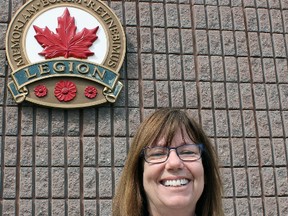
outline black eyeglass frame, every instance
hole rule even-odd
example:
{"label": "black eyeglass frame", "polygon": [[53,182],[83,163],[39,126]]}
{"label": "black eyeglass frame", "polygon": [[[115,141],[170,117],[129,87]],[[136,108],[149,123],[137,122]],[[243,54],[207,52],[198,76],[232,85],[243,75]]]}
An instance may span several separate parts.
{"label": "black eyeglass frame", "polygon": [[[159,164],[163,163],[167,161],[170,155],[171,150],[173,150],[174,149],[179,159],[184,162],[193,162],[198,160],[202,158],[202,154],[204,151],[204,145],[202,143],[190,144],[184,143],[186,144],[181,145],[177,147],[159,146],[149,147],[144,147],[142,150],[141,155],[147,163],[154,164]],[[145,151],[147,149],[155,148],[153,147],[160,147],[168,149],[168,154],[167,152],[166,159],[164,161],[158,162],[151,162],[146,160],[146,156]],[[186,145],[193,145],[198,147],[200,151],[200,157],[194,160],[186,160],[181,158],[178,153],[178,148],[181,147],[185,146]]]}

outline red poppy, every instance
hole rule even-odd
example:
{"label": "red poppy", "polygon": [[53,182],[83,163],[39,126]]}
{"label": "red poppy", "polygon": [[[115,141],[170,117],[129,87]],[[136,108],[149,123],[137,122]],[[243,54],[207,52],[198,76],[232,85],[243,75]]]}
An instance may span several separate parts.
{"label": "red poppy", "polygon": [[34,93],[37,97],[42,98],[40,97],[45,97],[47,95],[48,91],[48,90],[45,85],[39,85],[34,88]]}
{"label": "red poppy", "polygon": [[95,87],[91,86],[87,86],[85,89],[85,96],[88,98],[92,99],[96,97],[97,95],[97,89]]}
{"label": "red poppy", "polygon": [[73,82],[69,81],[59,81],[56,85],[54,89],[54,94],[56,98],[60,101],[68,102],[69,101],[73,100],[75,98],[76,94],[77,91],[76,86]]}

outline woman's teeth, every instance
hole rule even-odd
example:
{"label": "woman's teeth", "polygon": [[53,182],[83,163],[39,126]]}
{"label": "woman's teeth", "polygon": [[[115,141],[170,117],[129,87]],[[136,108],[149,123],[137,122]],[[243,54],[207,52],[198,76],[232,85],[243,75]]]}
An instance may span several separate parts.
{"label": "woman's teeth", "polygon": [[175,180],[169,180],[163,181],[163,185],[169,187],[177,187],[182,186],[188,184],[189,181],[186,179],[179,179]]}

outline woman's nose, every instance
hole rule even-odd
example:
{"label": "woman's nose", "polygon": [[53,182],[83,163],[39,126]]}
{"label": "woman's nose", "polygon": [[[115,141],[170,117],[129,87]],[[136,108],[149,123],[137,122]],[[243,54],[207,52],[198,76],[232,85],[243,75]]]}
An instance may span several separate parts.
{"label": "woman's nose", "polygon": [[174,168],[178,169],[183,167],[183,162],[179,157],[175,149],[171,149],[167,160],[166,163],[167,168],[170,169],[176,169]]}

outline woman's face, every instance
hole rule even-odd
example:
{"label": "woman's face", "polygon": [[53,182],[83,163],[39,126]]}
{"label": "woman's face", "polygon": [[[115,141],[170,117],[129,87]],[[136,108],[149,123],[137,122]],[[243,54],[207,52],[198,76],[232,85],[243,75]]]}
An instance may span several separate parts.
{"label": "woman's face", "polygon": [[[167,210],[172,213],[174,209],[177,210],[178,214],[182,211],[187,213],[187,215],[192,215],[195,210],[196,204],[202,193],[204,188],[204,170],[201,159],[191,162],[183,162],[177,155],[175,150],[171,150],[168,158],[166,162],[158,164],[144,163],[143,184],[146,194],[149,206],[149,210],[152,215],[159,215]],[[171,147],[176,147],[185,144],[193,144],[193,141],[189,137],[185,129],[184,129],[182,133],[180,127],[176,132],[171,143]],[[167,146],[164,138],[160,138],[155,145],[160,146]]]}

